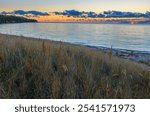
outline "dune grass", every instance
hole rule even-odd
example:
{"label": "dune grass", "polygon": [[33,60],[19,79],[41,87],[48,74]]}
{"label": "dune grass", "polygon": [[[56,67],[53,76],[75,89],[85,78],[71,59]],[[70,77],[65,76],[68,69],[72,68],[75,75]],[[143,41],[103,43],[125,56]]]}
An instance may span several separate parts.
{"label": "dune grass", "polygon": [[4,35],[0,35],[0,98],[13,98],[11,99],[20,98],[46,98],[44,99],[51,98],[55,99],[59,98],[62,99],[67,98],[74,99],[93,99],[110,98],[114,99],[119,98],[150,98],[150,68],[142,64],[135,63],[128,60],[121,59],[111,55],[111,52],[108,54],[102,52],[95,49],[89,48],[82,46],[72,45],[60,42],[54,42],[46,40],[41,40],[29,38],[13,36]]}

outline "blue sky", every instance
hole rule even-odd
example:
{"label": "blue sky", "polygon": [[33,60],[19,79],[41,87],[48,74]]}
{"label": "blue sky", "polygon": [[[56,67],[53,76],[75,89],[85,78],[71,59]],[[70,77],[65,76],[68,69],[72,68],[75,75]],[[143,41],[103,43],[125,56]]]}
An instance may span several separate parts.
{"label": "blue sky", "polygon": [[74,9],[84,11],[92,11],[99,12],[109,10],[129,11],[136,12],[143,12],[150,11],[150,0],[0,0],[0,11],[9,11],[21,9],[24,10],[36,10],[49,12],[50,11],[61,11],[65,10]]}

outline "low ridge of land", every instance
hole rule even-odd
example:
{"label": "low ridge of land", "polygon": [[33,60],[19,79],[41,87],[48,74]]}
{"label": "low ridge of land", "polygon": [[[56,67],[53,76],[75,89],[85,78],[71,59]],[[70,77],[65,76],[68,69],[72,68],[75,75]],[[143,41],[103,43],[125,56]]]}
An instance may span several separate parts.
{"label": "low ridge of land", "polygon": [[33,19],[29,19],[22,17],[15,16],[5,15],[0,15],[0,24],[11,23],[18,23],[31,22],[37,22],[37,21]]}

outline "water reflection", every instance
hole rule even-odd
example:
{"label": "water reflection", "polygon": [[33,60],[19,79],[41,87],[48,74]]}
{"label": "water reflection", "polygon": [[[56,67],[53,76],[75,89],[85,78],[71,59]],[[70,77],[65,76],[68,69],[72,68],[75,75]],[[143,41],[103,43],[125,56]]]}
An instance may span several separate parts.
{"label": "water reflection", "polygon": [[71,23],[25,23],[21,24],[4,24],[0,25],[0,33],[10,34],[17,35],[21,35],[26,36],[39,38],[48,39],[59,41],[69,42],[74,43],[80,43],[93,46],[101,46],[110,47],[111,45],[116,48],[120,48],[127,49],[145,51],[150,51],[150,25],[132,25],[116,24],[118,25],[112,24],[91,24]]}

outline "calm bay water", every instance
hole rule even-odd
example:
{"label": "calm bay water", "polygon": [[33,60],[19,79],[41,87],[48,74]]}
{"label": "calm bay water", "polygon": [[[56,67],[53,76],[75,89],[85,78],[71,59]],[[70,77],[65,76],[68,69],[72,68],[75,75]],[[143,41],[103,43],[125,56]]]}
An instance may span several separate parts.
{"label": "calm bay water", "polygon": [[0,33],[15,35],[20,35],[44,39],[48,39],[58,41],[62,41],[71,43],[87,45],[94,46],[99,46],[108,47],[113,46],[113,48],[125,49],[142,51],[146,51],[150,52],[150,25],[137,25],[117,24],[90,24],[84,23],[86,24],[76,23],[24,23],[20,24],[1,24],[0,27]]}

